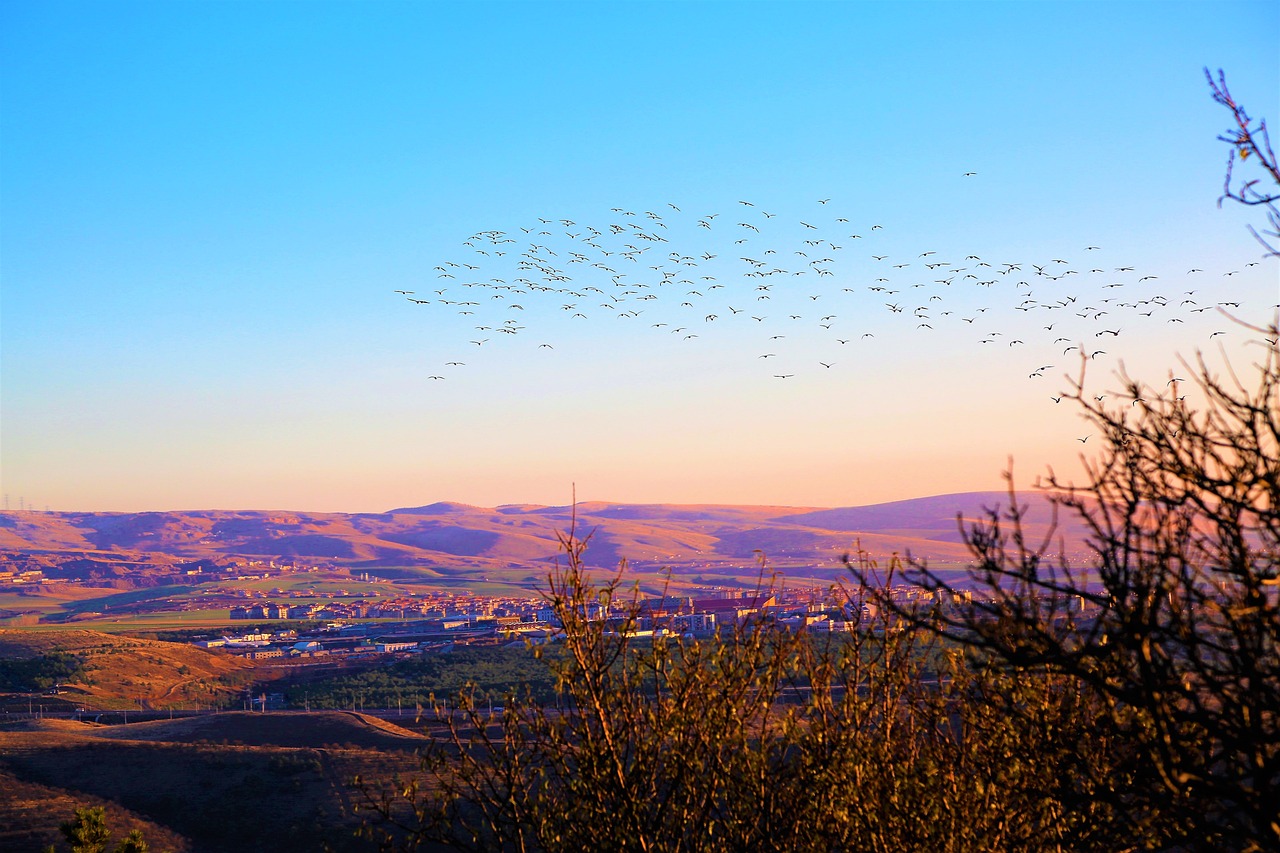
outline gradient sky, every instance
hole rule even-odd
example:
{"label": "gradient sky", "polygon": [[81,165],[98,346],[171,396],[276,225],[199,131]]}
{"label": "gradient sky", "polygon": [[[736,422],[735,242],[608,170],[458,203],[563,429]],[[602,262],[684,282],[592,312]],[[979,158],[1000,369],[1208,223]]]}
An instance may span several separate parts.
{"label": "gradient sky", "polygon": [[[7,506],[63,510],[264,509],[371,512],[447,499],[482,505],[580,500],[840,506],[999,487],[1009,457],[1022,484],[1047,467],[1074,472],[1088,426],[1057,395],[1080,362],[1049,335],[1107,349],[1090,363],[1089,388],[1114,389],[1118,364],[1159,385],[1180,356],[1226,351],[1247,362],[1243,332],[1207,306],[1231,300],[1244,320],[1268,323],[1280,298],[1276,266],[1246,232],[1250,211],[1219,206],[1229,115],[1210,100],[1202,68],[1225,68],[1233,92],[1257,117],[1280,117],[1280,3],[67,3],[14,1],[0,5],[0,395],[0,473]],[[536,240],[541,218],[607,230],[623,213],[663,215],[671,240],[653,252],[719,256],[704,267],[727,287],[689,310],[674,285],[635,318],[598,305],[574,321],[564,293],[525,294],[519,333],[468,343],[513,316],[513,297],[484,287],[473,313],[404,299],[448,286],[434,267],[480,260],[463,241],[485,230]],[[804,220],[841,248],[832,276],[778,282],[767,323],[724,310],[756,292],[740,256],[771,247],[798,270]],[[1023,266],[994,285],[942,284],[920,268],[930,258],[961,266],[969,256]],[[1099,309],[1102,298],[1167,299],[1151,318],[1130,307],[1083,319],[1046,306],[1070,296]],[[565,290],[597,284],[584,263]],[[490,283],[510,257],[474,272]],[[831,310],[835,329],[818,329],[816,313]]]}

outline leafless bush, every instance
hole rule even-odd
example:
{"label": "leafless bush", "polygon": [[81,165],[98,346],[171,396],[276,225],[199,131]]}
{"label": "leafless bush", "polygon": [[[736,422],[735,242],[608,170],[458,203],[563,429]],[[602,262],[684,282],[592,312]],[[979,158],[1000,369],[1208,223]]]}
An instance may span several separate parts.
{"label": "leafless bush", "polygon": [[[980,522],[962,527],[975,561],[966,586],[978,592],[972,606],[903,617],[1003,666],[1010,673],[1052,673],[1075,682],[1096,707],[1097,723],[1132,745],[1147,772],[1116,792],[1129,807],[1182,823],[1180,849],[1273,849],[1280,845],[1275,793],[1280,787],[1280,453],[1280,354],[1275,327],[1259,330],[1262,357],[1245,376],[1217,377],[1203,360],[1184,366],[1204,402],[1196,408],[1187,403],[1179,378],[1155,389],[1123,376],[1129,401],[1111,409],[1083,391],[1083,372],[1070,396],[1104,438],[1101,452],[1088,463],[1083,487],[1063,482],[1051,472],[1043,483],[1058,509],[1087,526],[1091,558],[1075,567],[1048,542],[1027,542],[1016,494]],[[957,586],[915,561],[907,575],[927,591],[955,594]]]}

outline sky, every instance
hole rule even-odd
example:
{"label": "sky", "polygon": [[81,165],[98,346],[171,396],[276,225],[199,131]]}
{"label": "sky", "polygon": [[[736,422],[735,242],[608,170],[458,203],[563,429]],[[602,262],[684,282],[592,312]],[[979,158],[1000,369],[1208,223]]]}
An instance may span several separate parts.
{"label": "sky", "polygon": [[1120,368],[1161,388],[1183,358],[1249,364],[1251,333],[1217,311],[1265,325],[1280,301],[1280,274],[1245,228],[1262,217],[1229,202],[1219,207],[1230,115],[1212,102],[1202,69],[1224,69],[1233,94],[1258,118],[1280,116],[1279,3],[775,3],[13,2],[0,5],[0,477],[6,509],[89,511],[229,509],[372,512],[449,500],[484,506],[592,501],[847,506],[1002,487],[1008,466],[1024,487],[1049,468],[1073,478],[1098,441],[1071,401],[1054,402],[1085,363],[1088,393],[1118,395]]}

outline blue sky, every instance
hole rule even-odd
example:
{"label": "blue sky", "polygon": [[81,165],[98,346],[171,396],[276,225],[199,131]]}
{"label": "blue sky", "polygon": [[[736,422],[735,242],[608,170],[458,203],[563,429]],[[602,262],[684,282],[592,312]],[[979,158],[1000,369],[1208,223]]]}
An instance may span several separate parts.
{"label": "blue sky", "polygon": [[[1054,336],[1095,344],[1108,327],[1107,353],[1090,361],[1090,387],[1114,387],[1118,363],[1158,384],[1181,356],[1241,347],[1245,334],[1205,306],[1233,300],[1244,319],[1266,323],[1279,300],[1276,267],[1246,233],[1249,211],[1216,205],[1227,149],[1214,139],[1229,119],[1210,99],[1201,68],[1225,68],[1233,91],[1258,117],[1280,114],[1276,3],[13,3],[0,8],[0,472],[9,504],[65,510],[252,508],[371,511],[448,499],[477,504],[569,502],[572,488],[588,500],[844,505],[998,487],[1009,456],[1025,482],[1049,465],[1073,471],[1087,427],[1053,397],[1080,364]],[[588,227],[608,232],[629,212],[668,235],[626,273],[662,295],[648,302],[584,262],[551,292],[494,289],[518,275],[516,255],[479,257],[467,237],[490,229],[555,252],[559,270]],[[723,291],[689,297],[649,261],[673,251],[698,260]],[[1079,318],[1049,307],[1071,295],[1087,303],[1120,295],[1174,300],[1148,318],[1136,306]],[[469,315],[436,266],[476,265]],[[769,251],[778,286],[761,292],[742,258]],[[820,280],[803,240],[822,237],[833,260]],[[974,257],[1022,269],[981,286]],[[948,285],[921,269],[930,259],[968,268]],[[606,310],[582,289],[597,284],[616,297]],[[520,334],[482,336],[517,315]],[[540,239],[541,219],[573,222]]]}

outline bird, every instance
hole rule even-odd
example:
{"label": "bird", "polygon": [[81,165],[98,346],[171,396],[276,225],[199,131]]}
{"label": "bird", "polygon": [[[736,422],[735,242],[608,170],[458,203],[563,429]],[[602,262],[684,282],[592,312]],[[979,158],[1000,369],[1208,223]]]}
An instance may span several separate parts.
{"label": "bird", "polygon": [[[487,300],[462,302],[442,298],[461,285],[473,293],[488,292],[496,304],[528,314],[535,330],[546,300],[561,298],[566,315],[589,322],[579,300],[590,293],[599,294],[599,304],[619,318],[630,319],[641,315],[634,302],[642,300],[659,314],[663,308],[700,308],[706,323],[747,312],[725,302],[739,291],[723,271],[704,268],[716,259],[718,245],[681,245],[675,235],[704,234],[710,239],[716,232],[717,211],[683,218],[680,205],[666,202],[664,211],[612,207],[603,221],[586,218],[534,217],[542,225],[477,231],[462,242],[468,258],[440,259],[434,270],[444,278],[466,278],[436,285],[437,301],[410,299],[423,314],[438,309],[434,305],[474,312],[477,331],[495,330],[511,336],[524,329],[504,321],[500,324],[485,316]],[[998,310],[1001,293],[1017,302],[1003,307],[1022,311],[1071,309],[1091,327],[1064,330],[1075,338],[1119,336],[1125,312],[1148,317],[1175,307],[1174,300],[1157,297],[1126,302],[1116,298],[1089,297],[1108,289],[1123,290],[1132,281],[1092,277],[1105,275],[1103,269],[1087,264],[1078,271],[1060,256],[1036,265],[1032,260],[989,262],[977,253],[958,252],[959,264],[938,259],[938,250],[916,252],[928,270],[946,270],[938,280],[912,280],[913,263],[901,262],[875,268],[883,273],[869,289],[887,298],[916,289],[923,290],[913,311],[915,335],[941,328],[958,319],[970,326],[986,310]],[[771,233],[774,217],[786,224],[787,217],[758,209],[755,203],[740,198],[740,205],[761,212],[762,219],[741,218],[739,234],[729,233],[719,239],[722,245],[748,246],[761,243],[744,262],[741,281],[760,285],[756,300],[796,304],[801,297],[847,301],[850,310],[865,309],[866,282],[860,281],[854,253],[845,254],[832,230],[850,221],[838,211],[816,223],[791,218],[789,225],[801,224],[804,231]],[[986,304],[963,311],[928,311],[934,301],[951,308],[938,285],[956,289],[971,282],[988,294]],[[1054,346],[1070,341],[1059,332],[1067,322],[1033,324],[1057,338],[1005,339],[1008,346],[1030,351],[1052,339]],[[1059,294],[1058,299],[1033,298],[1033,285],[1057,282],[1060,287],[1073,275],[1092,290]],[[770,341],[779,322],[809,320],[786,311],[753,317]],[[805,275],[814,285],[801,294],[774,283]],[[1000,289],[1006,275],[1031,267],[1039,278],[1008,279],[1016,288]],[[1203,306],[1186,299],[1177,301],[1194,312],[1235,306],[1225,301]],[[825,331],[834,331],[836,313],[847,314],[842,310],[818,319],[817,325]],[[905,301],[882,303],[891,313],[905,313]],[[596,281],[574,270],[602,271],[607,278]],[[1183,323],[1184,313],[1165,311],[1165,321]],[[781,259],[789,255],[805,260],[797,270]],[[817,284],[828,276],[841,285],[825,290]],[[821,336],[843,346],[857,339]],[[1047,375],[1047,365],[1030,369],[1032,377]],[[792,244],[767,242],[788,232]],[[980,340],[987,344],[1001,339],[1000,333],[990,333]],[[681,284],[686,286],[684,299],[670,299]],[[415,292],[402,287],[392,292],[409,298]],[[825,369],[829,364],[820,350],[814,357]],[[849,228],[840,233],[850,239],[863,239]],[[882,253],[869,256],[876,263],[893,257]],[[646,323],[641,328],[668,328],[664,323]],[[1104,329],[1098,321],[1104,317],[1116,317]],[[1098,358],[1105,352],[1084,350],[1087,357]],[[1114,268],[1119,273],[1135,271],[1134,265]],[[981,268],[992,268],[991,278],[983,280]],[[835,201],[823,196],[815,201],[827,206]],[[869,226],[871,239],[883,224]],[[539,344],[534,340],[533,347],[552,349],[551,343]],[[1099,245],[1085,245],[1084,251],[1100,251]],[[1141,282],[1158,278],[1143,272]],[[475,339],[472,343],[483,346],[489,339]],[[910,249],[894,250],[909,258]],[[726,290],[718,300],[716,289]],[[690,335],[683,327],[677,333]]]}

